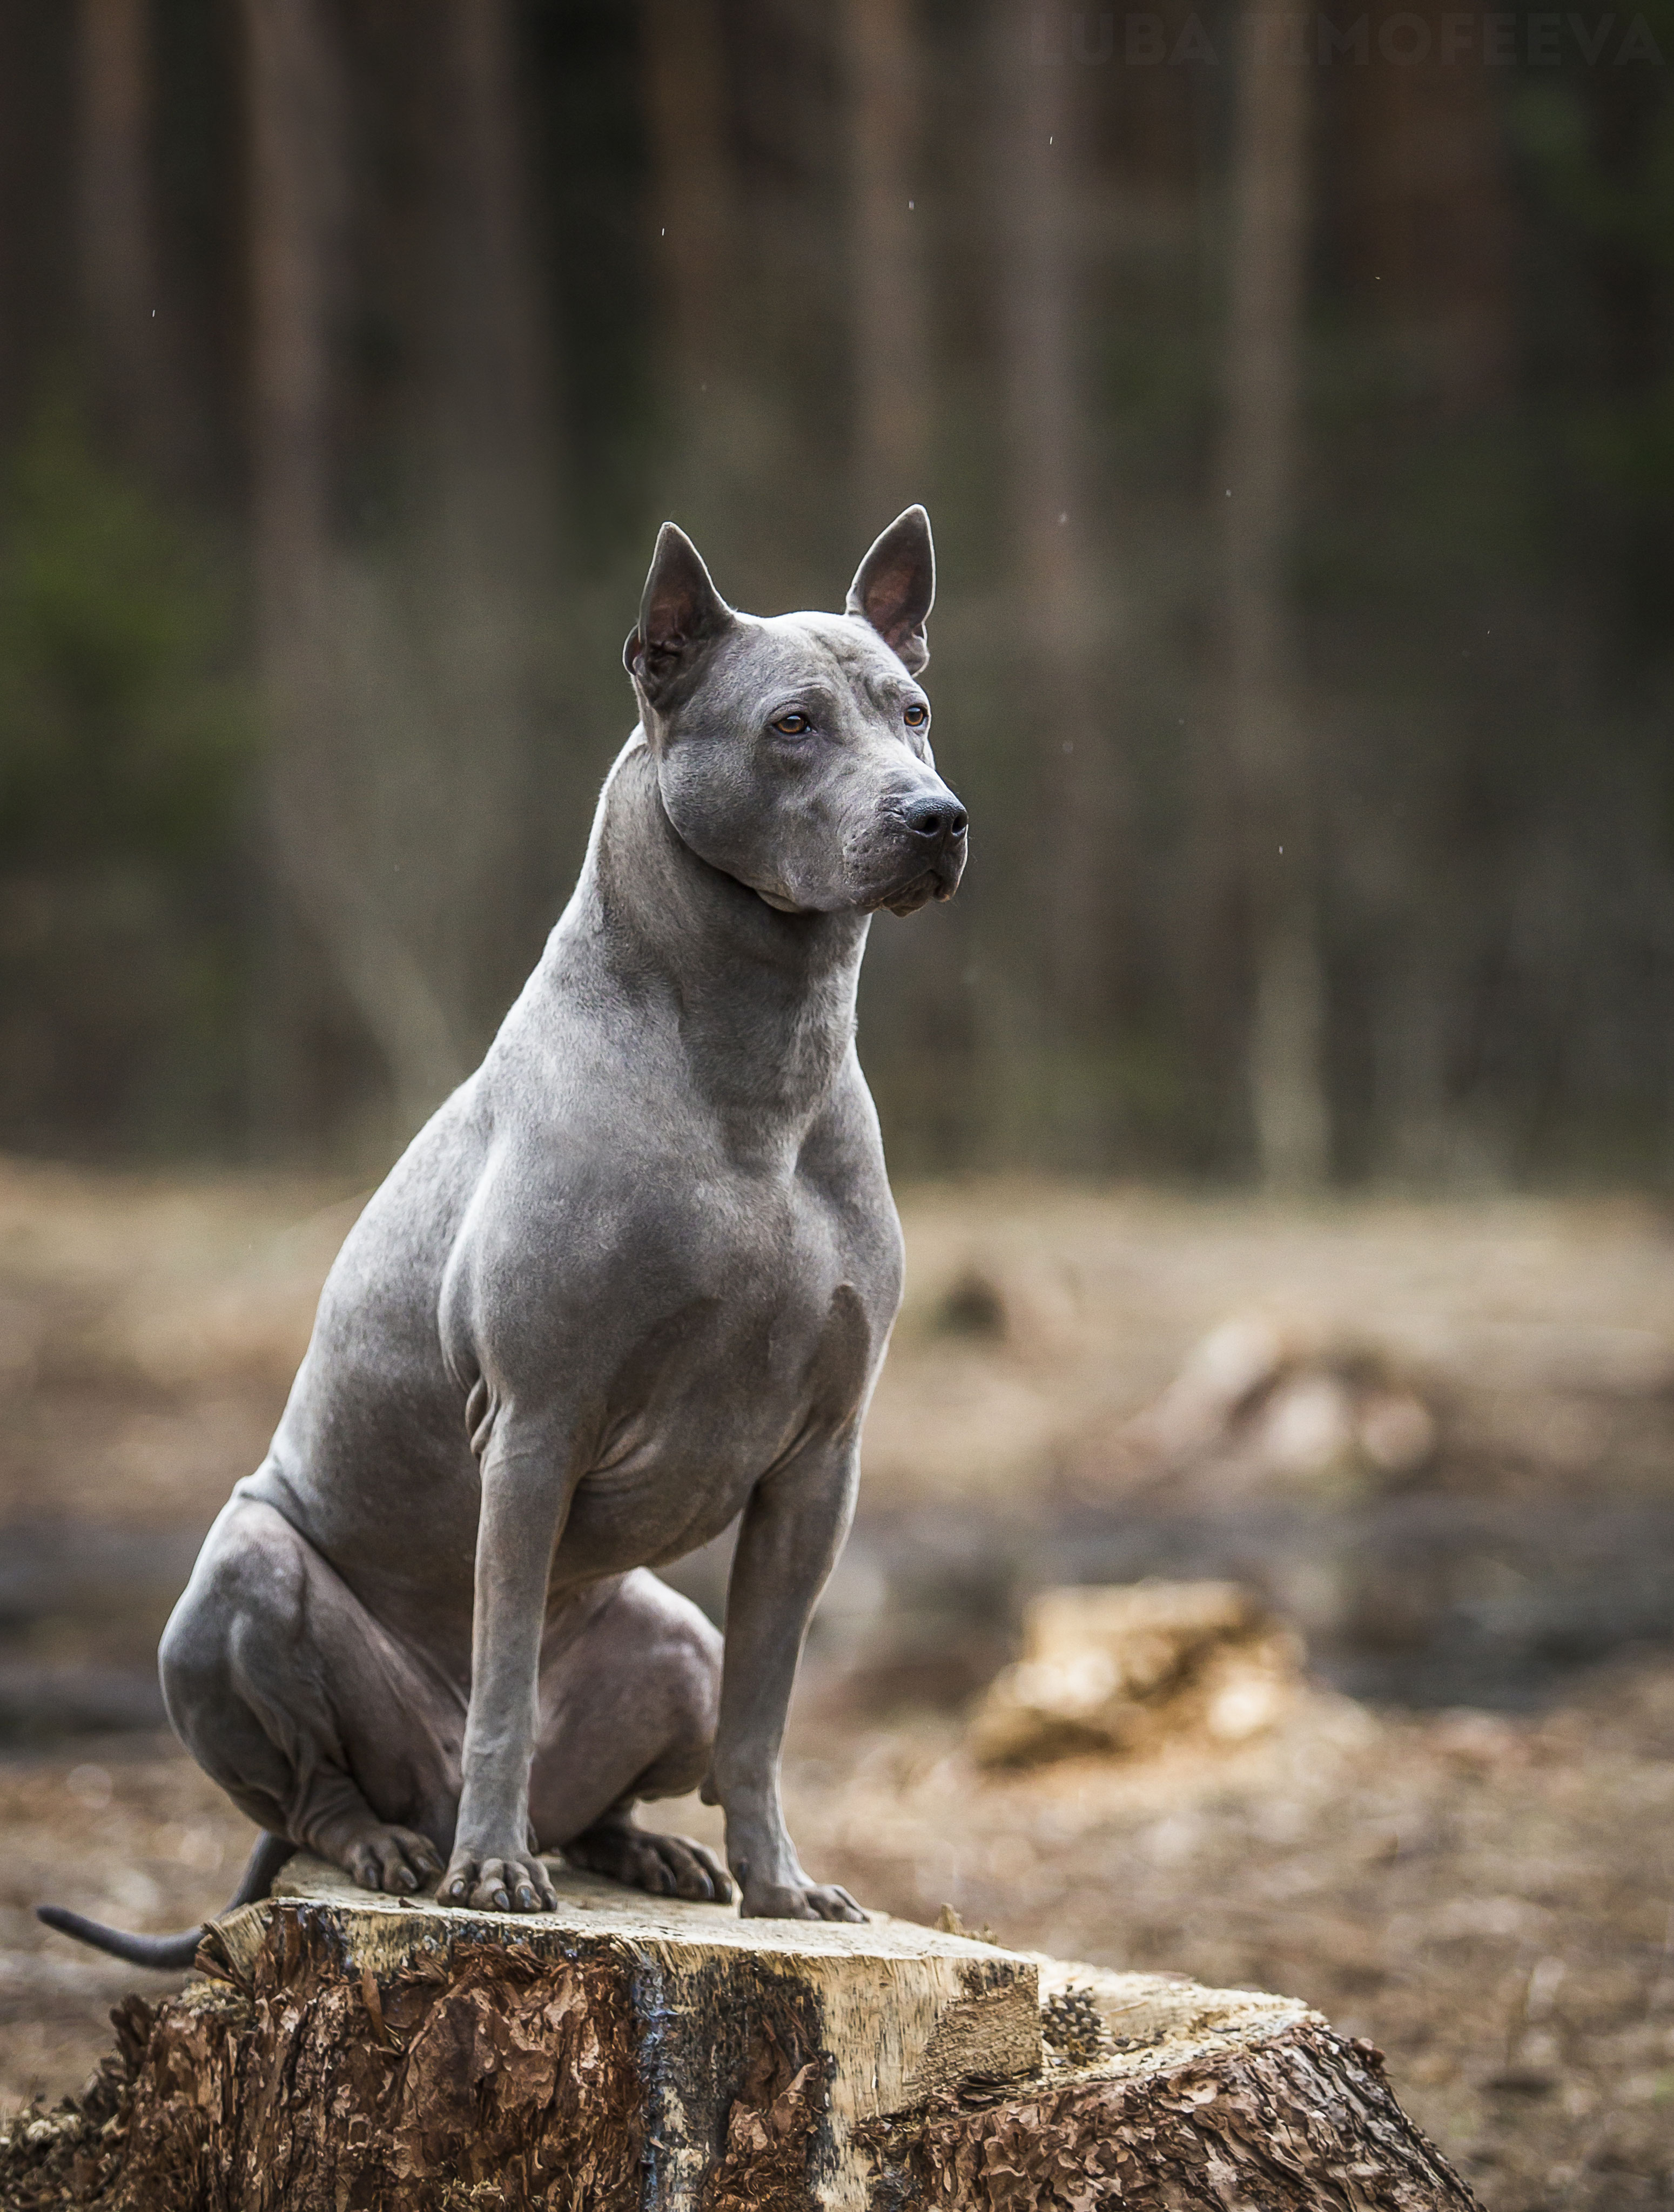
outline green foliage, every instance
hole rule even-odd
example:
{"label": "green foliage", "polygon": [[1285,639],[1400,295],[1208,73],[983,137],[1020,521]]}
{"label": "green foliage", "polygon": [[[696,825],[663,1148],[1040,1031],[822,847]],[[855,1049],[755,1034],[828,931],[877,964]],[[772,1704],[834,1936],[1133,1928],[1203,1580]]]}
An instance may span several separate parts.
{"label": "green foliage", "polygon": [[173,878],[203,865],[227,840],[252,750],[252,720],[228,668],[228,599],[199,552],[144,492],[96,455],[77,408],[58,397],[40,410],[14,462],[0,543],[0,868],[56,868],[121,861],[148,863]]}
{"label": "green foliage", "polygon": [[[1613,69],[1586,65],[1572,52],[1561,75],[1529,70],[1515,85],[1512,125],[1513,141],[1537,182],[1549,208],[1584,241],[1631,254],[1665,275],[1674,271],[1674,94],[1665,69],[1637,64],[1619,76]],[[1665,60],[1674,53],[1674,6],[1667,0],[1653,0],[1642,15]]]}
{"label": "green foliage", "polygon": [[201,1145],[212,1131],[235,1127],[240,1099],[249,916],[237,866],[254,720],[235,673],[231,598],[192,538],[97,453],[80,410],[60,392],[38,410],[6,472],[0,527],[0,1119],[12,1140],[61,1149],[88,1142],[155,1152]]}

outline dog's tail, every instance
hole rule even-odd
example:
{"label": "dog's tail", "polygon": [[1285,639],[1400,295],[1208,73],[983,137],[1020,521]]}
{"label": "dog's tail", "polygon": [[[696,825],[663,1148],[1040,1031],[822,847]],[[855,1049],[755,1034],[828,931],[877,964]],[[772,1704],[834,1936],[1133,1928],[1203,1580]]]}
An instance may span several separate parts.
{"label": "dog's tail", "polygon": [[[180,1970],[192,1965],[207,1923],[174,1936],[145,1936],[110,1928],[71,1911],[52,1905],[35,1907],[37,1919],[63,1934],[132,1964],[162,1970]],[[275,1876],[297,1848],[283,1838],[265,1831],[256,1842],[237,1889],[224,1910],[228,1911],[267,1896]]]}

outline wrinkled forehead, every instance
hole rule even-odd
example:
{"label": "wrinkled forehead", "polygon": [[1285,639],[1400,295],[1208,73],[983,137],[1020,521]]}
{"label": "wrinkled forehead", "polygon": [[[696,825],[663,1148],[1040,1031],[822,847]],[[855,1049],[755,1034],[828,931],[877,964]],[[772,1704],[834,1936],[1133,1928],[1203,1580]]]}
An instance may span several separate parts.
{"label": "wrinkled forehead", "polygon": [[770,617],[740,617],[740,629],[723,646],[715,667],[715,680],[723,683],[740,705],[764,708],[809,689],[847,696],[883,709],[893,708],[904,696],[917,695],[918,687],[897,657],[867,624],[846,617],[812,611]]}

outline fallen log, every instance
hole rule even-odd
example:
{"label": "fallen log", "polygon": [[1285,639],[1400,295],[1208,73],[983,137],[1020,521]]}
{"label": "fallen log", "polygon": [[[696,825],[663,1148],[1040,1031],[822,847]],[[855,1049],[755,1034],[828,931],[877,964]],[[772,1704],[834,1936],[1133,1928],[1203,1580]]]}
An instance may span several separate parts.
{"label": "fallen log", "polygon": [[876,1915],[867,1926],[740,1920],[728,1909],[653,1899],[562,1869],[557,1912],[517,1917],[368,1895],[319,1862],[297,1860],[275,1897],[212,1926],[198,1957],[203,1978],[154,2008],[132,1997],[113,2014],[120,2046],[79,2100],[21,2116],[0,2135],[0,2203],[8,2211],[196,2212],[906,2212],[914,2206],[1020,2212],[1107,2204],[1165,2212],[1205,2206],[1263,2212],[1470,2212],[1470,2193],[1397,2107],[1371,2046],[1344,2039],[1297,2001],[1062,1963]]}

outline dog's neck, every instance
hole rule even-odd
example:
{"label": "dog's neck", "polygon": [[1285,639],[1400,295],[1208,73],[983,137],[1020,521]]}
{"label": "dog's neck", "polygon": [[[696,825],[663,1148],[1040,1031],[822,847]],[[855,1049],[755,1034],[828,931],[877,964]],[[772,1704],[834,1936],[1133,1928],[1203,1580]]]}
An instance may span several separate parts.
{"label": "dog's neck", "polygon": [[596,922],[598,951],[630,994],[666,995],[698,1088],[729,1121],[740,1116],[759,1137],[796,1141],[829,1097],[853,1042],[856,988],[870,918],[857,913],[784,915],[770,908],[753,890],[701,859],[679,836],[664,810],[649,747],[636,740],[620,756],[606,787],[575,900]]}

